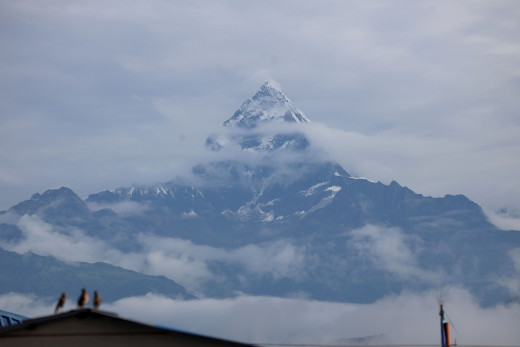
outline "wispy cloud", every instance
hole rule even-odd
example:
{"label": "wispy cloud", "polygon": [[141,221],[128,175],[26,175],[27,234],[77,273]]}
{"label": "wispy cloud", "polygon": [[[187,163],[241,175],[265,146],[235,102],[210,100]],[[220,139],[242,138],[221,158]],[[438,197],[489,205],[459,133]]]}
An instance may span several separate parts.
{"label": "wispy cloud", "polygon": [[16,225],[22,231],[23,239],[12,243],[2,241],[1,246],[6,249],[12,251],[22,254],[26,252],[31,252],[41,255],[51,255],[63,260],[70,261],[79,261],[94,262],[103,259],[103,252],[107,250],[107,245],[102,241],[88,236],[78,229],[71,229],[65,234],[54,229],[53,226],[45,222],[39,217],[35,215],[23,215],[19,220]]}
{"label": "wispy cloud", "polygon": [[302,276],[305,262],[305,248],[293,245],[289,240],[283,240],[257,245],[251,244],[236,248],[228,249],[196,244],[188,240],[144,234],[140,234],[136,236],[141,246],[140,251],[124,252],[104,241],[90,236],[79,229],[72,229],[62,230],[44,221],[36,215],[25,215],[20,217],[16,225],[22,231],[23,239],[11,242],[0,242],[2,248],[22,254],[26,252],[30,252],[41,255],[50,255],[69,262],[74,261],[93,262],[102,261],[129,269],[153,275],[163,275],[193,290],[197,290],[202,282],[213,279],[214,274],[208,268],[209,262],[219,262],[239,266],[251,274],[270,274],[275,278],[285,277],[298,278]]}
{"label": "wispy cloud", "polygon": [[514,248],[507,253],[511,258],[513,262],[515,269],[517,273],[516,276],[509,277],[505,278],[499,278],[498,281],[501,285],[507,288],[511,294],[512,297],[516,298],[520,298],[520,248]]}
{"label": "wispy cloud", "polygon": [[374,225],[367,225],[349,232],[353,237],[353,247],[359,251],[361,257],[368,258],[376,266],[402,278],[408,279],[415,278],[432,282],[437,282],[442,277],[442,273],[437,273],[427,270],[421,269],[416,262],[417,255],[412,251],[412,244],[414,239],[404,233],[397,227],[387,228]]}
{"label": "wispy cloud", "polygon": [[520,231],[520,216],[515,214],[505,213],[501,213],[488,209],[483,209],[490,222],[504,230],[516,230]]}
{"label": "wispy cloud", "polygon": [[122,202],[110,203],[101,203],[91,202],[87,203],[87,205],[91,211],[98,211],[104,209],[111,209],[116,213],[122,216],[135,215],[142,215],[147,211],[149,207],[145,204],[140,203],[133,201],[120,201]]}
{"label": "wispy cloud", "polygon": [[164,275],[175,280],[191,289],[197,289],[198,285],[205,280],[212,279],[214,275],[207,267],[210,262],[221,262],[240,266],[252,274],[271,274],[276,278],[283,277],[298,278],[302,276],[304,266],[305,254],[302,248],[294,246],[288,241],[284,240],[258,245],[249,244],[235,249],[227,249],[195,244],[191,241],[173,238],[158,237],[149,235],[140,235],[139,238],[144,250],[139,254],[122,255],[121,259],[117,260],[118,264],[140,271],[157,275]]}

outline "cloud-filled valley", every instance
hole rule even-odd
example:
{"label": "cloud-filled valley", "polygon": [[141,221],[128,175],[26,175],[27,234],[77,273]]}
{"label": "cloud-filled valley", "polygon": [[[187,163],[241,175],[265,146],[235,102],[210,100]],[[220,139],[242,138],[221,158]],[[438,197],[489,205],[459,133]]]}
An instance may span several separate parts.
{"label": "cloud-filled valley", "polygon": [[148,234],[142,234],[135,236],[142,248],[137,252],[126,252],[100,239],[88,235],[82,230],[58,230],[35,215],[30,216],[25,215],[20,217],[16,225],[21,229],[23,235],[23,239],[13,242],[1,241],[0,246],[4,249],[22,254],[29,252],[40,255],[50,255],[67,262],[86,262],[91,263],[101,261],[125,268],[148,274],[163,275],[181,284],[194,291],[198,291],[201,282],[210,279],[213,275],[208,266],[207,262],[222,262],[232,264],[237,264],[253,274],[263,274],[268,273],[276,277],[297,277],[302,276],[304,261],[304,250],[285,239],[266,244],[259,245],[251,244],[232,249],[227,249],[195,244],[188,240],[170,237],[161,237]]}

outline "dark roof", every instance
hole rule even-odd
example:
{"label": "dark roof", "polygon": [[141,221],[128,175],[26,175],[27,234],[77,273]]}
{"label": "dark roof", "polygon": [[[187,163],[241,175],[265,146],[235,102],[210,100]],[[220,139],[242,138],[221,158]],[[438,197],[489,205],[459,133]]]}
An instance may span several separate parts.
{"label": "dark roof", "polygon": [[[105,331],[101,332],[88,333],[89,337],[96,336],[102,338],[105,336],[127,336],[159,335],[164,336],[168,335],[172,337],[195,342],[199,344],[235,346],[250,346],[252,345],[205,336],[168,328],[161,326],[156,326],[136,321],[123,318],[114,313],[96,310],[87,308],[68,311],[63,313],[26,320],[18,324],[0,328],[0,345],[2,345],[2,339],[6,338],[23,336],[30,336],[41,327],[50,326],[54,323],[69,321],[76,321],[89,322],[93,319],[103,319],[115,326],[120,326],[125,328],[113,333]],[[81,337],[83,333],[74,333],[64,330],[62,334],[55,334],[51,336]],[[41,335],[38,337],[47,337],[47,335]]]}

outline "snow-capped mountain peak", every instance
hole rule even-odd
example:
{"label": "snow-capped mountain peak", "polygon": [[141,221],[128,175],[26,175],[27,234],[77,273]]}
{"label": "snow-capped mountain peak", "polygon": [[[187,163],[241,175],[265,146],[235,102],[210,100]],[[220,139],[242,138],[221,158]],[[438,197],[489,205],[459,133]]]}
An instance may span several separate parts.
{"label": "snow-capped mountain peak", "polygon": [[297,109],[289,98],[281,91],[268,82],[265,82],[253,97],[245,101],[232,117],[224,122],[224,126],[229,127],[254,128],[261,123],[277,119],[281,119],[287,122],[305,123],[310,121],[303,112]]}

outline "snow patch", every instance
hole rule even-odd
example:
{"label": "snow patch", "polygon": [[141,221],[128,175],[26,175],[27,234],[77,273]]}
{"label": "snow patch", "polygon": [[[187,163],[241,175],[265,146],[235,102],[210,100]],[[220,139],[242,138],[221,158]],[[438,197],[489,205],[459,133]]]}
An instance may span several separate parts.
{"label": "snow patch", "polygon": [[356,177],[350,176],[349,178],[357,180],[365,180],[372,183],[377,183],[376,181],[370,180],[364,177]]}
{"label": "snow patch", "polygon": [[272,206],[277,203],[282,199],[279,198],[275,198],[277,199],[274,199],[262,205],[267,206]]}
{"label": "snow patch", "polygon": [[330,186],[332,187],[328,187],[325,191],[330,191],[331,193],[330,195],[324,198],[310,209],[308,212],[309,213],[313,212],[317,210],[325,207],[331,203],[333,203],[332,202],[336,195],[342,188],[338,186]]}
{"label": "snow patch", "polygon": [[162,186],[157,186],[155,190],[157,196],[158,195],[168,195],[168,191]]}
{"label": "snow patch", "polygon": [[316,191],[316,189],[329,183],[330,182],[321,182],[319,183],[314,185],[306,190],[301,190],[300,193],[301,194],[307,197],[315,193]]}

